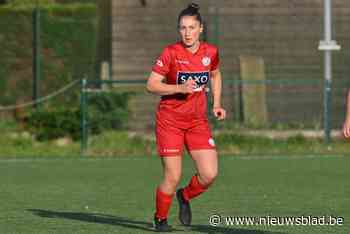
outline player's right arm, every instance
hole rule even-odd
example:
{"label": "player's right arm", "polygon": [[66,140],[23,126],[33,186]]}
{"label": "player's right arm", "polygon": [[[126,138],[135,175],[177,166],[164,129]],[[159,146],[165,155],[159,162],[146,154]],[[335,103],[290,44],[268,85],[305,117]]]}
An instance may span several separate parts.
{"label": "player's right arm", "polygon": [[189,80],[183,84],[179,85],[175,84],[175,85],[171,84],[167,84],[162,81],[166,80],[164,76],[153,71],[152,71],[149,78],[148,77],[147,86],[147,90],[152,93],[155,94],[163,96],[164,95],[170,95],[178,93],[187,94],[193,93],[194,91],[195,85],[195,81],[193,80]]}
{"label": "player's right arm", "polygon": [[186,94],[187,93],[192,93],[196,82],[192,80],[183,84],[179,85],[175,84],[169,84],[165,81],[168,74],[171,69],[171,64],[172,56],[169,47],[166,47],[162,53],[156,61],[153,67],[152,66],[152,71],[148,79],[147,86],[147,90],[152,93],[163,96],[164,95],[170,95],[180,93]]}
{"label": "player's right arm", "polygon": [[346,117],[345,121],[343,125],[343,135],[347,138],[349,138],[350,136],[350,89],[348,92],[347,98]]}

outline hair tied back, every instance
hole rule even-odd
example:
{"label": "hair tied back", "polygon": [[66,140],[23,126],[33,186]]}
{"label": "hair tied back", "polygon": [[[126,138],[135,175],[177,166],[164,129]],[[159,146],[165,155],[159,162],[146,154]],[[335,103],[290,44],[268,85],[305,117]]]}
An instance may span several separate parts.
{"label": "hair tied back", "polygon": [[178,17],[178,25],[180,25],[180,21],[183,16],[195,16],[196,20],[200,22],[201,25],[202,23],[202,19],[200,14],[199,11],[200,8],[198,4],[194,3],[190,3],[186,8],[181,11]]}
{"label": "hair tied back", "polygon": [[198,4],[194,3],[192,3],[188,5],[188,9],[190,9],[194,10],[198,12],[200,8]]}

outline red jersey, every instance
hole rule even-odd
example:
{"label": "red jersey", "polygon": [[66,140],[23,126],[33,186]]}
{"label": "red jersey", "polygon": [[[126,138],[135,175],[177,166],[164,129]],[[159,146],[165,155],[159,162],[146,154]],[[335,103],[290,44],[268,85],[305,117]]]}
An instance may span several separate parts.
{"label": "red jersey", "polygon": [[166,47],[151,70],[166,77],[165,83],[170,84],[182,84],[189,79],[195,80],[199,91],[189,94],[178,94],[162,96],[158,109],[158,114],[164,117],[169,117],[182,121],[197,119],[206,119],[207,113],[207,101],[204,87],[207,85],[210,80],[211,71],[218,69],[219,63],[219,57],[217,47],[201,41],[199,48],[196,53],[192,53],[185,48],[181,42],[177,42]]}

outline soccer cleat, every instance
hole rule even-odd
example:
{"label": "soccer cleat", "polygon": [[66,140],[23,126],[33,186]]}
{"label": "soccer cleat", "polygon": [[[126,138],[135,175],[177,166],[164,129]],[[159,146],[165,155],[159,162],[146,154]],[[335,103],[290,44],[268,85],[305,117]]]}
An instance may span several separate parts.
{"label": "soccer cleat", "polygon": [[171,227],[168,225],[167,220],[168,219],[160,219],[156,217],[154,217],[154,226],[156,231],[159,232],[171,232]]}
{"label": "soccer cleat", "polygon": [[179,189],[176,193],[176,196],[179,203],[179,219],[182,224],[186,226],[187,226],[191,225],[192,215],[190,204],[189,202],[184,199],[183,194],[183,189]]}

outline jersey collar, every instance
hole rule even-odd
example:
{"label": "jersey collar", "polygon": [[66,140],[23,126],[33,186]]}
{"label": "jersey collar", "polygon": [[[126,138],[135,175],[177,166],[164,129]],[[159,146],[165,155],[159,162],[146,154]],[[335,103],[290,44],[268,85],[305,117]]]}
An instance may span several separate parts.
{"label": "jersey collar", "polygon": [[203,44],[204,43],[200,42],[199,46],[196,52],[194,53],[190,52],[183,44],[181,41],[179,43],[181,47],[182,47],[184,51],[186,51],[187,54],[191,56],[195,56],[201,51]]}

